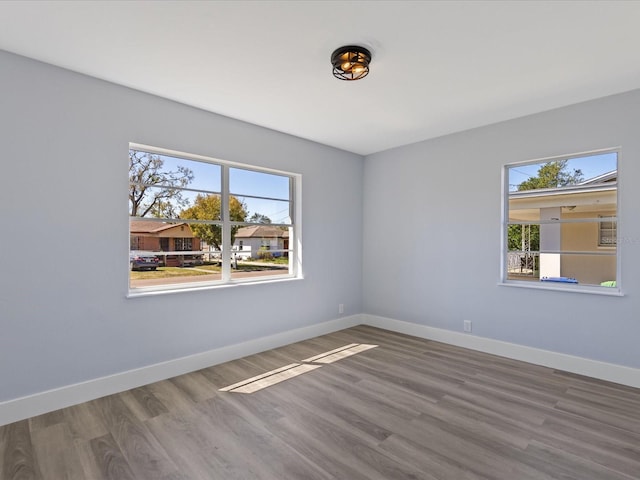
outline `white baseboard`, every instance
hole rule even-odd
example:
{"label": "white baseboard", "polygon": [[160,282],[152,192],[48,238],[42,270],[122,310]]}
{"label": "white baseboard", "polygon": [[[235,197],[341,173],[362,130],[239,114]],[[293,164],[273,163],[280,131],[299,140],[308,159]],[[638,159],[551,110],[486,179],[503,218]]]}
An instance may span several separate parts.
{"label": "white baseboard", "polygon": [[361,315],[352,315],[310,326],[296,329],[184,357],[120,373],[54,389],[7,401],[0,402],[0,426],[66,407],[173,377],[253,354],[310,338],[330,333],[363,323]]}
{"label": "white baseboard", "polygon": [[364,324],[414,336],[509,358],[608,381],[633,387],[640,388],[640,369],[588,359],[580,357],[525,346],[473,335],[372,315],[362,313],[362,320]]}

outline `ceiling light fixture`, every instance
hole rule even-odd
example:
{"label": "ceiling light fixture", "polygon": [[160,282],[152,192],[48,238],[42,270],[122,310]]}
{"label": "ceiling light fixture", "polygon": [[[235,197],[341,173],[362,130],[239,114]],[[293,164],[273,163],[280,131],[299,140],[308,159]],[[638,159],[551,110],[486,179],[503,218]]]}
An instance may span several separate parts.
{"label": "ceiling light fixture", "polygon": [[363,78],[369,73],[369,66],[372,57],[370,51],[363,47],[350,45],[341,47],[335,50],[331,56],[331,62],[333,66],[333,74],[336,78],[349,81],[356,80]]}

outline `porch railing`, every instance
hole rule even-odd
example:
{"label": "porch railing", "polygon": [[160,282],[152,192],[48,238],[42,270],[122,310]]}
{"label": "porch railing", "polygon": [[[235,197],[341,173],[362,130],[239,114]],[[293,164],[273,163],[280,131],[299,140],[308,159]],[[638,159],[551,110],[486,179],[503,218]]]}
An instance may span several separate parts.
{"label": "porch railing", "polygon": [[540,256],[539,252],[509,251],[507,254],[507,273],[510,274],[528,276],[539,276],[540,260]]}

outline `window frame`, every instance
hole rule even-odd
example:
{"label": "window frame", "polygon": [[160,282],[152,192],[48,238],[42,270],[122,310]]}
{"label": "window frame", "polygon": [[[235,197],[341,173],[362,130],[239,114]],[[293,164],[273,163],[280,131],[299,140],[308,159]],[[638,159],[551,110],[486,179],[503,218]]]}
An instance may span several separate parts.
{"label": "window frame", "polygon": [[[622,155],[622,150],[620,146],[614,147],[514,162],[504,164],[502,168],[501,185],[501,215],[500,268],[498,285],[523,288],[616,296],[624,296],[621,286],[621,276],[622,254],[619,242],[611,245],[601,245],[601,224],[608,222],[615,221],[616,238],[619,238],[620,227],[620,167]],[[615,189],[616,205],[616,214],[614,218],[609,215],[597,215],[597,219],[590,217],[582,220],[568,219],[552,219],[553,221],[539,219],[538,221],[528,223],[542,225],[543,223],[556,224],[560,226],[572,223],[585,222],[598,223],[597,231],[596,250],[615,250],[616,280],[616,287],[608,287],[590,284],[571,284],[514,279],[509,277],[507,256],[509,251],[508,233],[509,225],[526,223],[528,222],[509,222],[510,207],[509,172],[510,168],[544,164],[550,162],[575,159],[599,155],[615,152],[616,158],[617,177]],[[572,251],[560,249],[557,253],[561,255],[568,255],[591,254],[591,251]]]}
{"label": "window frame", "polygon": [[[129,151],[134,150],[156,155],[167,156],[192,161],[212,164],[220,167],[220,219],[208,221],[172,218],[152,219],[159,222],[176,220],[190,224],[203,223],[220,225],[222,230],[221,259],[222,266],[220,280],[167,284],[132,288],[130,282],[130,272],[127,273],[127,297],[134,297],[186,291],[205,290],[231,286],[270,283],[302,279],[302,216],[301,201],[302,175],[298,173],[231,161],[137,143],[129,142]],[[289,259],[289,272],[280,274],[275,274],[246,278],[232,278],[233,255],[238,252],[231,243],[231,232],[233,227],[260,225],[260,223],[247,221],[237,222],[230,219],[229,210],[229,197],[235,195],[229,191],[229,170],[235,168],[256,172],[288,177],[289,183],[290,224],[273,224],[273,226],[286,226],[289,230],[289,247],[287,252]],[[131,239],[131,219],[149,219],[151,217],[133,217],[128,214],[128,234]],[[201,192],[199,190],[186,187],[182,190]],[[182,253],[174,250],[168,254]]]}

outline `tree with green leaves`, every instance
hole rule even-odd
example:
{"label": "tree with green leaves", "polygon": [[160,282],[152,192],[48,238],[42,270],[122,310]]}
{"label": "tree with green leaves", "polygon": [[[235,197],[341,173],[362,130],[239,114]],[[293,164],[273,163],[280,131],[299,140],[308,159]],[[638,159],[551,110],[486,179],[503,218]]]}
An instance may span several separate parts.
{"label": "tree with green leaves", "polygon": [[161,156],[142,151],[129,150],[129,189],[130,215],[139,217],[152,216],[160,218],[171,218],[176,216],[178,209],[187,205],[187,200],[183,198],[180,187],[185,187],[193,181],[194,175],[191,169],[183,166],[177,166],[175,170],[167,170],[163,168],[164,162]]}
{"label": "tree with green leaves", "polygon": [[271,219],[267,216],[256,212],[250,217],[248,221],[252,223],[268,224],[272,223]]}
{"label": "tree with green leaves", "polygon": [[[568,159],[548,162],[540,166],[535,177],[533,176],[522,182],[517,187],[518,191],[523,191],[548,188],[558,188],[577,184],[583,181],[583,175],[580,169],[568,170]],[[539,225],[509,225],[508,230],[508,250],[534,251],[538,251],[540,247],[540,232]]]}
{"label": "tree with green leaves", "polygon": [[577,184],[583,180],[583,175],[581,169],[574,169],[570,172],[567,167],[568,159],[563,160],[553,161],[545,163],[539,168],[536,176],[529,178],[518,185],[518,191],[548,188],[557,188]]}
{"label": "tree with green leaves", "polygon": [[508,250],[535,251],[539,250],[540,234],[539,229],[539,225],[518,225],[514,224],[508,226]]}
{"label": "tree with green leaves", "polygon": [[[207,195],[202,194],[198,194],[192,206],[185,209],[180,213],[180,218],[186,220],[190,219],[201,220],[219,220],[221,211],[221,201],[220,196],[211,194]],[[209,245],[213,246],[218,250],[222,250],[222,226],[213,224],[191,224],[190,226],[194,235]],[[247,213],[246,206],[234,196],[229,196],[230,221],[242,222],[246,221]],[[234,244],[235,236],[239,227],[234,225],[231,229],[231,244]]]}

